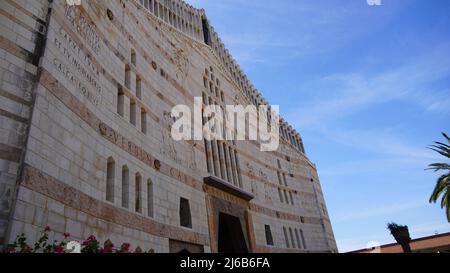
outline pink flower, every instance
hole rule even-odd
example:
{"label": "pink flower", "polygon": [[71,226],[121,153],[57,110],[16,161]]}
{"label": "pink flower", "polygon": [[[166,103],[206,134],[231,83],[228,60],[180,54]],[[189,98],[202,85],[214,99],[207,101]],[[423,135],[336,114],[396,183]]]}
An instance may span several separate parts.
{"label": "pink flower", "polygon": [[58,246],[54,246],[54,249],[55,253],[63,253],[64,251],[64,247],[60,245],[56,245]]}
{"label": "pink flower", "polygon": [[87,241],[83,241],[82,245],[84,246],[88,245],[89,241],[85,240]]}
{"label": "pink flower", "polygon": [[70,237],[70,233],[66,232],[64,234],[65,239],[66,238]]}
{"label": "pink flower", "polygon": [[52,231],[51,230],[50,226],[47,225],[44,230],[46,232]]}

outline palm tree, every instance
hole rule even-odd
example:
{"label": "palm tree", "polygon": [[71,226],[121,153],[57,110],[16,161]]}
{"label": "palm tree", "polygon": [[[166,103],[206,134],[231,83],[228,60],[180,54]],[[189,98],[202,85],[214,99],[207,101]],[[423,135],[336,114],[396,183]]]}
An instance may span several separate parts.
{"label": "palm tree", "polygon": [[395,223],[388,223],[387,226],[388,229],[391,233],[397,242],[402,248],[404,253],[410,253],[412,252],[410,246],[411,239],[409,233],[408,226],[399,225]]}
{"label": "palm tree", "polygon": [[[447,172],[445,174],[441,175],[438,179],[435,187],[429,201],[431,203],[436,203],[441,195],[443,195],[441,201],[441,208],[445,208],[448,222],[450,222],[450,165],[447,163],[435,163],[429,165],[429,169],[436,171],[434,172],[441,171]],[[448,159],[450,159],[450,138],[444,133],[442,133],[448,143],[449,144],[445,144],[441,142],[435,142],[435,145],[430,146],[430,149],[442,155]]]}

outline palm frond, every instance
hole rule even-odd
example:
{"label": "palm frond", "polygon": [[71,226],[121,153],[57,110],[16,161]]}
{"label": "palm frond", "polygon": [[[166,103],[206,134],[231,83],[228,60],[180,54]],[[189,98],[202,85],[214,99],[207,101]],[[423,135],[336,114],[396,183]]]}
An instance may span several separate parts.
{"label": "palm frond", "polygon": [[428,148],[448,158],[450,158],[450,150],[448,151],[446,151],[446,150],[434,145],[433,145]]}
{"label": "palm frond", "polygon": [[441,203],[441,208],[445,209],[448,222],[450,222],[450,191],[448,188],[447,190],[442,198]]}
{"label": "palm frond", "polygon": [[447,149],[450,149],[450,145],[440,142],[435,142],[436,147],[437,146],[441,146]]}
{"label": "palm frond", "polygon": [[434,164],[430,164],[428,169],[426,170],[433,170],[437,171],[442,170],[450,170],[450,165],[446,163],[432,163]]}
{"label": "palm frond", "polygon": [[442,197],[441,202],[441,208],[448,207],[450,204],[448,203],[450,196],[450,190],[447,189]]}
{"label": "palm frond", "polygon": [[[428,170],[433,170],[436,172],[442,170],[449,171],[448,173],[440,176],[432,193],[429,200],[430,203],[436,203],[442,194],[441,204],[441,208],[445,208],[447,220],[450,224],[450,166],[448,163],[433,163],[428,166]],[[447,158],[450,158],[450,137],[446,134],[442,132],[442,134],[448,143],[448,144],[443,143],[438,141],[433,143],[435,144],[428,147],[428,148],[434,151]]]}
{"label": "palm frond", "polygon": [[443,133],[441,134],[446,138],[447,142],[449,142],[450,145],[450,138],[447,134]]}
{"label": "palm frond", "polygon": [[[446,175],[443,175],[438,179],[435,187],[429,201],[431,203],[436,203],[439,198],[440,195],[444,193],[446,187],[449,187],[449,174],[444,174]],[[449,192],[450,190],[447,189],[447,192]]]}
{"label": "palm frond", "polygon": [[450,207],[449,205],[446,209],[446,214],[448,222],[450,223]]}

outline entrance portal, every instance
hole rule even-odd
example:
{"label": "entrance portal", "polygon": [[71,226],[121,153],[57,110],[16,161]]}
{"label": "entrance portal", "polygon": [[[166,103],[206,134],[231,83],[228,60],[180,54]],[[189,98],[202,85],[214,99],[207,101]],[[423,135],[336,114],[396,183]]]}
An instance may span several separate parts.
{"label": "entrance portal", "polygon": [[219,253],[248,253],[248,250],[241,223],[239,218],[227,214],[221,213],[219,215],[219,232],[218,249]]}

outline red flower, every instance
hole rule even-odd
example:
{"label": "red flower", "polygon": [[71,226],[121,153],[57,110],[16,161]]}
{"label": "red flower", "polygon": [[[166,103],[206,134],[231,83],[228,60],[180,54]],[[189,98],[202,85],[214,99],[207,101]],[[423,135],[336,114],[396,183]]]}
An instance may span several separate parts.
{"label": "red flower", "polygon": [[91,241],[96,241],[96,237],[93,235],[92,235],[88,237],[88,240]]}
{"label": "red flower", "polygon": [[44,230],[46,232],[52,231],[51,230],[50,226],[46,226]]}
{"label": "red flower", "polygon": [[70,237],[70,233],[66,232],[64,234],[65,239],[66,238]]}
{"label": "red flower", "polygon": [[83,241],[82,245],[85,246],[89,244],[89,241],[85,240],[87,241]]}
{"label": "red flower", "polygon": [[55,253],[63,253],[64,251],[64,247],[60,245],[56,245],[58,246],[54,246],[54,249]]}

